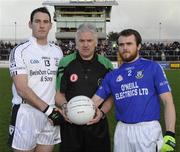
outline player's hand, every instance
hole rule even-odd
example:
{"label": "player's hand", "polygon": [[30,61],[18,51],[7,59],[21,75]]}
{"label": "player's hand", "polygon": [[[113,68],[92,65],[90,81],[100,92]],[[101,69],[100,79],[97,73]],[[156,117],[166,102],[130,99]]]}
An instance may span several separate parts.
{"label": "player's hand", "polygon": [[161,152],[174,152],[175,147],[176,143],[174,136],[175,138],[175,134],[172,132],[171,131],[167,131],[166,134],[163,139],[163,145],[161,149]]}
{"label": "player's hand", "polygon": [[44,112],[47,117],[48,115],[48,117],[52,122],[54,126],[56,125],[60,125],[64,123],[65,120],[64,119],[63,115],[61,115],[60,111],[56,108],[50,107],[48,104],[47,108],[42,112]]}
{"label": "player's hand", "polygon": [[96,108],[96,112],[94,118],[86,124],[89,125],[91,125],[97,123],[102,119],[103,119],[105,114],[104,113],[103,111],[98,108]]}

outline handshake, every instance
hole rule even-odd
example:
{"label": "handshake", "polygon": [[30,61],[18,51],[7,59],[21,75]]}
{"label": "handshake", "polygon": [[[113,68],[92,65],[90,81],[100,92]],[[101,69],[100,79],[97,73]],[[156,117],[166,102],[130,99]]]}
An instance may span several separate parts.
{"label": "handshake", "polygon": [[44,112],[46,116],[52,121],[54,126],[63,124],[65,121],[64,117],[63,116],[57,108],[50,107],[49,104],[43,112],[43,114]]}
{"label": "handshake", "polygon": [[176,143],[175,138],[175,134],[174,133],[170,131],[166,131],[166,133],[163,140],[163,145],[161,149],[161,152],[174,152]]}

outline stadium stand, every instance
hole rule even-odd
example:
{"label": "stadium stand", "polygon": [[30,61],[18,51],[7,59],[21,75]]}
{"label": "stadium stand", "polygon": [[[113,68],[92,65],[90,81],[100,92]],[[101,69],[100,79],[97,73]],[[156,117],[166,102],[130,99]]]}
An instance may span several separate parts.
{"label": "stadium stand", "polygon": [[[140,53],[142,57],[153,60],[158,61],[180,61],[180,42],[175,41],[177,42],[167,43],[168,44],[162,43],[155,43],[147,42],[142,44],[142,47]],[[117,45],[113,45],[113,42],[109,42],[108,40],[100,40],[96,49],[96,52],[99,54],[107,56],[111,61],[115,61],[117,60],[116,56],[117,52]],[[8,60],[11,49],[17,45],[10,42],[3,42],[1,39],[0,44],[0,60]],[[75,42],[71,40],[70,41],[66,43],[59,41],[56,44],[60,46],[62,48],[64,55],[67,55],[76,51],[75,44]]]}

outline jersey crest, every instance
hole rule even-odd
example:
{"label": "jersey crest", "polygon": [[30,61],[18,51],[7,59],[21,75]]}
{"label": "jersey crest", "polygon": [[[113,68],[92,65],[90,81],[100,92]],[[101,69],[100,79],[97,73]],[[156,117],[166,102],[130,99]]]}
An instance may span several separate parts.
{"label": "jersey crest", "polygon": [[116,80],[116,82],[119,82],[123,80],[123,77],[120,75],[119,75]]}
{"label": "jersey crest", "polygon": [[137,71],[137,73],[135,77],[138,79],[139,79],[143,78],[144,74],[143,75],[144,71],[142,69],[141,71]]}
{"label": "jersey crest", "polygon": [[71,74],[70,79],[71,82],[75,82],[79,79],[78,78],[77,74]]}

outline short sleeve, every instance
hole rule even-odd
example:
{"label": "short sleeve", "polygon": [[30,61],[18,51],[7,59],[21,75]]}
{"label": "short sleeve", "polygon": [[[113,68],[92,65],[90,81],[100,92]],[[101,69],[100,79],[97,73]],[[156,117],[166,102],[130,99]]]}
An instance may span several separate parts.
{"label": "short sleeve", "polygon": [[9,61],[9,68],[11,76],[14,76],[20,74],[27,74],[27,70],[23,57],[21,49],[17,47],[18,48],[15,48],[11,51]]}

